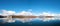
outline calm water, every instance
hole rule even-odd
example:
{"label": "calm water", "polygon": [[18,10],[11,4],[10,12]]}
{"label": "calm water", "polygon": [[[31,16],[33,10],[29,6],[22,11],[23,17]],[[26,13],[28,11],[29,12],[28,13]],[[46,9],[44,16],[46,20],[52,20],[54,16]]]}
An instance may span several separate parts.
{"label": "calm water", "polygon": [[53,20],[44,22],[39,20],[34,20],[30,22],[23,23],[19,21],[16,20],[16,22],[10,23],[2,23],[1,24],[2,20],[0,20],[0,26],[60,26],[60,20]]}

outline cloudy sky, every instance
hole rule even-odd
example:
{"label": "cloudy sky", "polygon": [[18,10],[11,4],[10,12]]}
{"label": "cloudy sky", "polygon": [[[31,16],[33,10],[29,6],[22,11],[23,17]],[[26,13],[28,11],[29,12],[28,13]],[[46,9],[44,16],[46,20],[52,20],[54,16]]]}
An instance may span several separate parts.
{"label": "cloudy sky", "polygon": [[[31,14],[30,12],[31,12],[36,15],[36,14],[42,13],[43,12],[57,13],[57,14],[60,13],[60,0],[0,0],[0,13],[2,13],[2,10],[5,13],[6,11],[8,11],[8,13],[11,13],[12,12],[12,13],[17,13],[17,14],[23,12],[24,11],[26,12],[26,11]],[[6,11],[5,10],[6,10]],[[5,12],[4,11],[5,11]]]}

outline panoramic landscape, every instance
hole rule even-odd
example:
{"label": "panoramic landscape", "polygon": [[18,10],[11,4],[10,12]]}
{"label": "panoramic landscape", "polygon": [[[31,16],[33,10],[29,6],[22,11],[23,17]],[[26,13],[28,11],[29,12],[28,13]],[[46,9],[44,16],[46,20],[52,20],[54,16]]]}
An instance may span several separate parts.
{"label": "panoramic landscape", "polygon": [[0,0],[0,26],[60,26],[60,0]]}

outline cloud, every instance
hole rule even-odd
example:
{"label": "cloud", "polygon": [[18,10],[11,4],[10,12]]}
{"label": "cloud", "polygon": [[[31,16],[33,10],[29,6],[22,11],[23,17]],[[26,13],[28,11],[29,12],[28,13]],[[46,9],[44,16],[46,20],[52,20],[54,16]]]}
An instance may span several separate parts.
{"label": "cloud", "polygon": [[56,14],[49,12],[48,12],[36,13],[32,12],[32,9],[29,9],[29,11],[22,11],[17,13],[14,11],[12,11],[2,10],[2,14],[0,15],[23,15],[27,16],[31,15],[38,16],[42,15],[47,16],[56,16],[60,15],[60,14]]}
{"label": "cloud", "polygon": [[17,13],[14,11],[7,11],[7,13],[11,15]]}
{"label": "cloud", "polygon": [[33,14],[29,11],[22,11],[17,13],[14,11],[12,11],[2,10],[2,15],[27,15],[25,16],[30,15],[31,15]]}
{"label": "cloud", "polygon": [[39,15],[50,16],[56,16],[57,14],[47,12],[43,12],[43,13]]}
{"label": "cloud", "polygon": [[2,15],[1,12],[0,15]]}
{"label": "cloud", "polygon": [[2,10],[2,15],[12,15],[16,13],[17,12],[13,11]]}
{"label": "cloud", "polygon": [[23,11],[19,12],[21,13],[17,13],[17,15],[24,15],[25,16],[32,15],[32,13],[31,12]]}

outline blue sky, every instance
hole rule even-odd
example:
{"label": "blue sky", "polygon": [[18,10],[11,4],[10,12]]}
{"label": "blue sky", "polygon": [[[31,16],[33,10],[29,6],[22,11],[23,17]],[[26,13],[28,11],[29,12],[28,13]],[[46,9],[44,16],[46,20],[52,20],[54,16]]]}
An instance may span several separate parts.
{"label": "blue sky", "polygon": [[30,9],[33,11],[31,12],[37,13],[46,12],[59,13],[60,13],[60,0],[0,0],[0,10],[10,10],[18,12],[24,11],[28,11]]}

